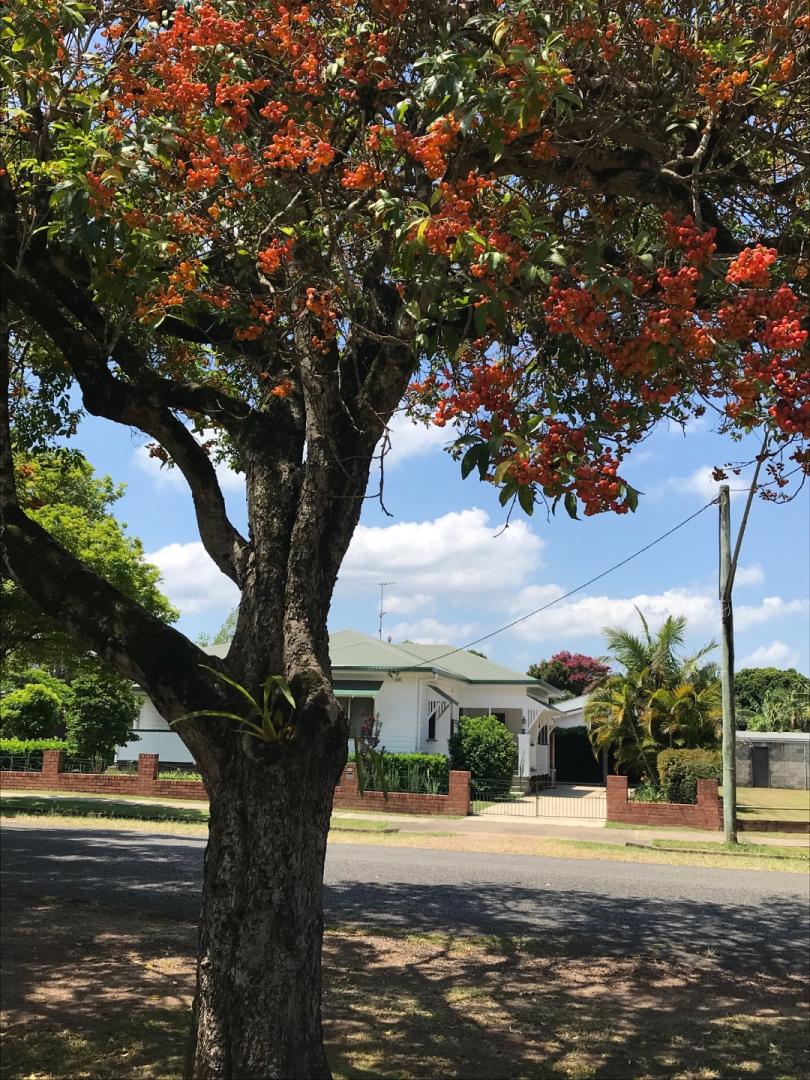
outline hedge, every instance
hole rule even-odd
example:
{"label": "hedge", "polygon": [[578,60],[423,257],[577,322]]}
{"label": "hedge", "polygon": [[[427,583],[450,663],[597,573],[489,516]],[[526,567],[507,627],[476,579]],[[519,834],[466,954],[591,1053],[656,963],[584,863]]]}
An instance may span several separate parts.
{"label": "hedge", "polygon": [[722,778],[722,753],[717,750],[682,749],[661,751],[657,756],[657,767],[662,789],[668,802],[677,803],[696,803],[697,779],[713,779],[720,782]]}
{"label": "hedge", "polygon": [[60,750],[67,751],[68,747],[67,740],[59,739],[34,739],[0,738],[0,754],[23,754],[48,750]]}
{"label": "hedge", "polygon": [[[383,768],[387,784],[389,790],[431,794],[446,793],[448,788],[449,764],[448,758],[441,754],[407,753],[383,753]],[[368,769],[364,784],[371,790],[380,787]],[[348,759],[353,762],[355,755],[351,752]]]}

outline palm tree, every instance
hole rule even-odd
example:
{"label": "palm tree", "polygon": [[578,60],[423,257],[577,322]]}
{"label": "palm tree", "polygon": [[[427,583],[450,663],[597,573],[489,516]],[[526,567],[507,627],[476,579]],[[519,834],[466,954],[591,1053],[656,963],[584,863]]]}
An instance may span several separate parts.
{"label": "palm tree", "polygon": [[594,748],[612,748],[618,766],[628,771],[643,771],[654,778],[655,752],[666,747],[690,748],[716,744],[720,708],[719,682],[716,665],[701,662],[717,645],[712,641],[690,656],[681,655],[687,624],[684,616],[668,616],[656,632],[652,632],[643,614],[637,609],[642,626],[641,636],[623,628],[606,628],[604,632],[608,645],[609,659],[624,670],[607,678],[592,694],[584,713]]}
{"label": "palm tree", "polygon": [[657,748],[643,721],[646,696],[645,685],[648,673],[645,669],[640,672],[610,675],[593,691],[585,707],[584,716],[594,750],[612,750],[617,766],[629,772],[642,772],[654,776],[654,753]]}

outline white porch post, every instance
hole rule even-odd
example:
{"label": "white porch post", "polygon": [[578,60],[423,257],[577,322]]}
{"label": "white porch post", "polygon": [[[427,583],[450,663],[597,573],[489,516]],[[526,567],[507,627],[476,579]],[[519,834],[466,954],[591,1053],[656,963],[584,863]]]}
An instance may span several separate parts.
{"label": "white porch post", "polygon": [[517,735],[518,747],[518,774],[521,778],[530,776],[531,762],[531,736],[527,733]]}

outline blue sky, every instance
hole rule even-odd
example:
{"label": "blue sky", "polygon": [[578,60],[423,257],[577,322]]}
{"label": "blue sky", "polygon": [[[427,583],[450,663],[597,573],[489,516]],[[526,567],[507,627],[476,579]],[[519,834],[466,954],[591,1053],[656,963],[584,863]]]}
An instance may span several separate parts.
{"label": "blue sky", "polygon": [[[531,520],[516,512],[508,529],[494,488],[473,478],[461,480],[458,465],[442,451],[448,432],[418,427],[396,417],[385,479],[386,506],[394,517],[386,518],[375,499],[368,500],[334,596],[329,626],[377,633],[380,580],[394,582],[386,591],[384,636],[463,645],[562,595],[639,548],[708,502],[717,489],[708,476],[710,466],[752,456],[758,444],[737,444],[712,432],[706,423],[685,436],[679,429],[662,429],[636,451],[623,472],[644,494],[636,514],[572,521],[563,513],[548,519],[540,508]],[[589,588],[478,646],[490,656],[519,670],[561,648],[599,655],[604,649],[599,629],[606,625],[637,626],[636,603],[656,625],[669,612],[689,617],[689,645],[697,646],[717,635],[717,512],[714,506],[669,539]],[[76,442],[96,467],[128,485],[117,511],[163,572],[163,588],[182,612],[179,628],[191,636],[216,630],[237,600],[236,588],[218,572],[200,546],[190,498],[180,473],[163,469],[145,453],[143,437],[108,422],[87,418]],[[737,664],[810,667],[808,600],[810,593],[810,502],[807,490],[786,506],[755,501],[745,540],[735,590]],[[235,525],[246,530],[243,484],[237,474],[221,469],[223,488]],[[731,505],[735,525],[740,519],[742,494]],[[744,477],[731,479],[732,487],[743,487]]]}

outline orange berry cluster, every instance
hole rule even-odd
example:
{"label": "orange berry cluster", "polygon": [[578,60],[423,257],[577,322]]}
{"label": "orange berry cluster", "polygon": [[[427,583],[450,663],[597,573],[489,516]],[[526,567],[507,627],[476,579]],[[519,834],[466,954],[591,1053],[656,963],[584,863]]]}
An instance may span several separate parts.
{"label": "orange berry cluster", "polygon": [[745,248],[730,264],[725,279],[727,283],[740,284],[746,283],[758,288],[767,288],[770,283],[770,267],[775,263],[777,256],[776,250],[758,244],[752,248]]}

